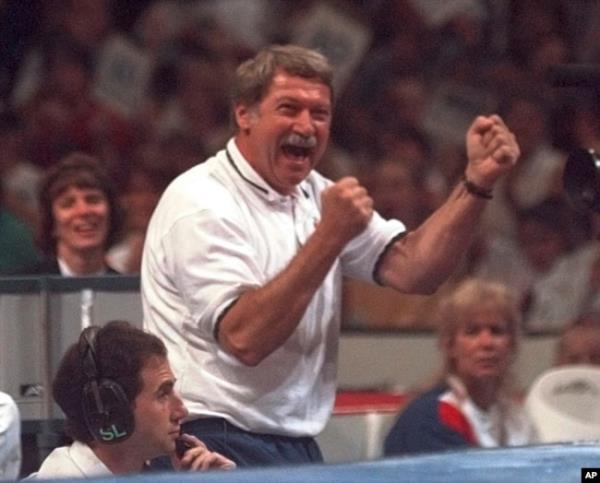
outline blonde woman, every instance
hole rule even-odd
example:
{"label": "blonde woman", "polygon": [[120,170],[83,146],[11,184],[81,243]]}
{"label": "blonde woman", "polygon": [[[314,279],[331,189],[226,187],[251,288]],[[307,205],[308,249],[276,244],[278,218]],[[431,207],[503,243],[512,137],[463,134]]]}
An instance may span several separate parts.
{"label": "blonde woman", "polygon": [[519,311],[516,298],[504,285],[476,279],[467,279],[459,284],[456,288],[441,304],[439,309],[440,345],[445,361],[443,375],[435,386],[412,401],[402,413],[388,435],[385,444],[385,455],[431,452],[464,447],[493,447],[526,444],[533,440],[533,429],[524,412],[512,397],[509,391],[510,368],[516,356],[518,339]]}

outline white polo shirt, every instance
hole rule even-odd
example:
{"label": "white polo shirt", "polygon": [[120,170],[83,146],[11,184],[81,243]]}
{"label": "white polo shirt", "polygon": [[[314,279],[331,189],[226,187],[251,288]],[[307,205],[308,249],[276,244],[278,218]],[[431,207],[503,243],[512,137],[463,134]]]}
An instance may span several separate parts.
{"label": "white polo shirt", "polygon": [[6,479],[11,480],[17,479],[19,475],[21,463],[21,434],[20,415],[17,405],[10,395],[0,391],[0,480]]}
{"label": "white polo shirt", "polygon": [[463,415],[470,425],[477,445],[481,447],[492,448],[506,446],[518,446],[530,444],[535,441],[535,431],[532,423],[522,405],[515,402],[503,393],[491,407],[485,410],[477,406],[470,397],[462,381],[457,376],[449,376],[447,380],[450,389],[442,394],[439,399],[453,406]]}
{"label": "white polo shirt", "polygon": [[216,156],[182,174],[166,189],[150,221],[143,256],[141,278],[145,328],[161,337],[168,347],[170,360],[178,379],[178,388],[190,413],[190,419],[205,416],[222,417],[241,428],[254,432],[298,436],[313,436],[320,432],[329,418],[335,398],[342,275],[372,282],[375,264],[392,238],[406,230],[399,221],[385,221],[376,213],[362,234],[348,244],[315,294],[297,328],[285,343],[255,367],[248,367],[221,349],[213,336],[219,315],[247,290],[263,286],[285,268],[311,234],[320,218],[321,202],[320,193],[332,183],[313,170],[290,197],[277,193],[257,174],[240,153],[233,139]]}
{"label": "white polo shirt", "polygon": [[74,441],[71,445],[57,448],[53,450],[43,462],[38,472],[32,474],[25,479],[83,478],[99,477],[113,475],[112,473],[106,466],[96,455],[88,445],[78,441]]}

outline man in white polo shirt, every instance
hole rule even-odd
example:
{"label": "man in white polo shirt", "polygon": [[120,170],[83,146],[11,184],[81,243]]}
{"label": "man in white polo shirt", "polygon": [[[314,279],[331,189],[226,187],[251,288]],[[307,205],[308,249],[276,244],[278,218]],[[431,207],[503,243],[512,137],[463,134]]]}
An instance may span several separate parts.
{"label": "man in white polo shirt", "polygon": [[342,276],[348,276],[389,286],[404,292],[431,293],[450,274],[468,243],[496,179],[515,164],[520,151],[513,136],[498,116],[477,117],[467,134],[468,163],[463,180],[452,192],[447,202],[417,230],[407,233],[401,221],[382,219],[372,208],[372,200],[355,178],[347,177],[333,183],[313,170],[325,151],[329,136],[333,106],[332,71],[325,57],[314,51],[290,45],[267,47],[237,69],[232,105],[237,131],[224,150],[178,177],[166,190],[151,219],[145,244],[141,274],[145,327],[160,336],[168,346],[180,392],[190,412],[184,431],[201,435],[208,446],[242,465],[265,465],[323,461],[313,437],[322,430],[331,413],[335,399]]}
{"label": "man in white polo shirt", "polygon": [[18,407],[10,395],[0,391],[0,480],[13,480],[18,478],[21,464],[21,432],[20,417]]}
{"label": "man in white polo shirt", "polygon": [[[82,332],[78,341],[70,346],[61,361],[52,386],[53,398],[66,415],[66,431],[73,440],[72,444],[54,449],[42,463],[38,471],[27,479],[82,478],[135,474],[145,471],[147,460],[167,454],[177,470],[232,469],[236,464],[219,454],[212,452],[196,437],[181,433],[180,421],[188,414],[182,401],[174,389],[175,379],[170,367],[165,346],[159,338],[122,321],[112,321],[102,327],[90,326]],[[184,446],[177,452],[178,441]]]}

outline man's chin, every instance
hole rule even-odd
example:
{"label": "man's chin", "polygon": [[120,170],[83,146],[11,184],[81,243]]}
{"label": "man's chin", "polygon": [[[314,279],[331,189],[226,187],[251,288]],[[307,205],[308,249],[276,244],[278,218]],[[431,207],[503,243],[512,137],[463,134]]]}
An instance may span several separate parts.
{"label": "man's chin", "polygon": [[99,238],[97,239],[89,239],[79,240],[79,242],[75,244],[75,249],[82,253],[93,252],[103,247],[103,239]]}
{"label": "man's chin", "polygon": [[499,370],[495,369],[489,369],[487,370],[483,370],[479,371],[477,375],[477,379],[482,383],[497,383],[503,378],[503,374]]}
{"label": "man's chin", "polygon": [[175,440],[169,440],[163,444],[162,450],[162,454],[159,456],[172,456],[176,454],[176,449]]}
{"label": "man's chin", "polygon": [[307,164],[301,168],[293,169],[289,174],[287,178],[287,183],[292,186],[296,186],[305,180],[312,170],[312,166]]}

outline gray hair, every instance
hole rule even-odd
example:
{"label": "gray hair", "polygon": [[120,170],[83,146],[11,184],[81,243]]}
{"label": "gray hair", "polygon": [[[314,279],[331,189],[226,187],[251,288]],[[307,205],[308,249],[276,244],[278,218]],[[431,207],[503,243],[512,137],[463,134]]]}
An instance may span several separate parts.
{"label": "gray hair", "polygon": [[264,97],[271,84],[274,75],[280,70],[292,75],[320,81],[330,89],[332,101],[333,99],[333,70],[326,57],[317,51],[294,45],[271,45],[261,50],[252,58],[245,61],[237,68],[232,95],[233,105],[241,104],[252,106],[260,102]]}

